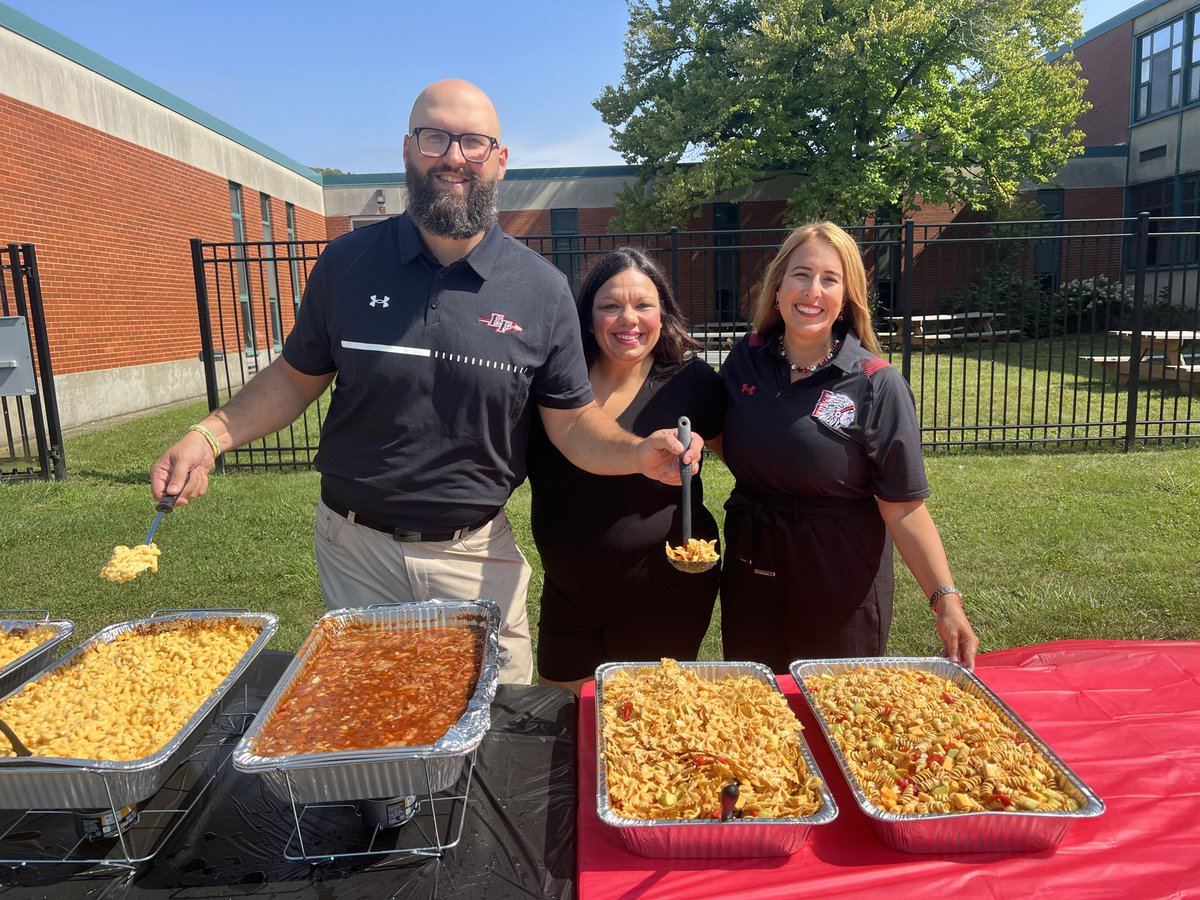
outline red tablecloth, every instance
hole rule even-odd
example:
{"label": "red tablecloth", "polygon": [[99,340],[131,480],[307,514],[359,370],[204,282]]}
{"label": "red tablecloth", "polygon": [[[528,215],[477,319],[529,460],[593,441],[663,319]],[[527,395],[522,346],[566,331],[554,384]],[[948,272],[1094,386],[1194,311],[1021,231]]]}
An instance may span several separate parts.
{"label": "red tablecloth", "polygon": [[865,897],[994,897],[1169,897],[1200,895],[1200,642],[1067,641],[986,653],[977,659],[977,675],[1022,717],[1107,805],[1102,817],[1077,821],[1054,851],[1018,854],[914,855],[895,851],[879,841],[839,773],[827,745],[790,676],[780,676],[780,686],[799,715],[818,765],[827,778],[840,809],[834,823],[813,828],[801,849],[791,857],[702,861],[648,859],[629,853],[596,815],[594,690],[587,684],[579,708],[578,888],[582,898],[683,897],[745,896],[779,898],[818,896]]}

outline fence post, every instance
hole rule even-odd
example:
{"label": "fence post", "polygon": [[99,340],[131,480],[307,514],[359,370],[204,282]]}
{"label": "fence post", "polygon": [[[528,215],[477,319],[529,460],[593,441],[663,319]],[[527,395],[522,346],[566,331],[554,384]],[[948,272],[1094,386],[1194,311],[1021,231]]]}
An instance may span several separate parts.
{"label": "fence post", "polygon": [[[190,242],[198,315],[201,346],[201,358],[204,374],[209,412],[215,411],[220,406],[215,367],[215,357],[206,280],[204,269],[202,242],[194,237]],[[225,474],[224,459],[222,454],[215,460],[217,474]]]}
{"label": "fence post", "polygon": [[1133,319],[1131,324],[1130,375],[1127,385],[1128,392],[1125,428],[1124,449],[1126,453],[1133,451],[1136,435],[1136,428],[1141,361],[1141,336],[1145,297],[1145,280],[1149,232],[1149,212],[1140,212],[1137,218],[1134,229],[1135,274]]}
{"label": "fence post", "polygon": [[677,226],[671,226],[670,233],[671,271],[671,287],[673,295],[677,298],[680,298],[679,279],[679,266],[678,253],[679,245],[678,240],[679,234],[679,230]]}
{"label": "fence post", "polygon": [[910,382],[911,371],[913,295],[913,269],[915,234],[914,220],[909,217],[905,219],[903,235],[903,271],[901,281],[901,306],[904,318],[902,330],[902,373],[906,382]]}
{"label": "fence post", "polygon": [[[32,243],[21,244],[23,281],[27,288],[28,305],[37,353],[39,373],[42,387],[48,437],[47,450],[53,467],[55,480],[63,481],[67,480],[67,468],[49,345],[35,248]],[[42,420],[36,401],[32,404],[34,413],[35,430],[41,431]]]}

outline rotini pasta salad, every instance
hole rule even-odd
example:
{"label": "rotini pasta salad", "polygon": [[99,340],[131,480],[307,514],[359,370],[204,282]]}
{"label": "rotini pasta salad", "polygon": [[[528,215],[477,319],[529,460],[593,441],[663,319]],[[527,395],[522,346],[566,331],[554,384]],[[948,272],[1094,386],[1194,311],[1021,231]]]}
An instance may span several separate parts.
{"label": "rotini pasta salad", "polygon": [[917,669],[889,667],[859,667],[834,674],[808,675],[803,681],[869,801],[886,813],[913,814],[994,811],[1074,811],[1078,803],[1064,790],[1065,781],[1059,769],[986,699],[966,691],[948,679]]}
{"label": "rotini pasta salad", "polygon": [[821,780],[808,770],[800,749],[800,724],[782,695],[767,684],[746,676],[704,680],[672,659],[662,659],[659,666],[618,671],[604,681],[602,716],[608,787],[612,808],[625,817],[639,819],[799,818],[813,815],[821,805]]}

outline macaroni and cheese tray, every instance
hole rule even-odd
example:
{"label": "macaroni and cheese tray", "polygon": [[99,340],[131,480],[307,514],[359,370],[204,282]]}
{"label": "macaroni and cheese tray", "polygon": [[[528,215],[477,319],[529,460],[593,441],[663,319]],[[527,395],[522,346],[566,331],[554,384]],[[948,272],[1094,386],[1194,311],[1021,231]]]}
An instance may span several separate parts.
{"label": "macaroni and cheese tray", "polygon": [[651,858],[783,857],[799,850],[813,826],[833,822],[838,808],[801,733],[802,725],[788,706],[769,667],[751,662],[663,662],[610,663],[596,670],[597,760],[597,810],[599,818],[632,853]]}
{"label": "macaroni and cheese tray", "polygon": [[491,723],[490,705],[498,684],[500,609],[493,601],[451,599],[337,610],[327,613],[316,624],[232,754],[234,768],[262,776],[278,798],[298,804],[329,803],[436,793],[455,785],[470,754],[478,747]]}
{"label": "macaroni and cheese tray", "polygon": [[0,700],[0,714],[35,754],[28,757],[13,756],[4,741],[0,764],[0,807],[11,809],[120,809],[152,797],[190,753],[219,712],[224,696],[243,679],[251,663],[279,627],[276,615],[232,610],[177,611],[108,626]]}
{"label": "macaroni and cheese tray", "polygon": [[1101,815],[1106,807],[1099,797],[997,696],[974,673],[947,659],[934,658],[844,658],[793,662],[790,670],[812,711],[858,804],[883,842],[897,850],[915,853],[1000,852],[1038,851],[1055,847],[1075,821]]}
{"label": "macaroni and cheese tray", "polygon": [[0,611],[0,697],[6,694],[13,688],[43,669],[51,660],[56,649],[74,630],[73,622],[66,620],[50,620],[48,611],[39,619],[25,618],[34,611]]}

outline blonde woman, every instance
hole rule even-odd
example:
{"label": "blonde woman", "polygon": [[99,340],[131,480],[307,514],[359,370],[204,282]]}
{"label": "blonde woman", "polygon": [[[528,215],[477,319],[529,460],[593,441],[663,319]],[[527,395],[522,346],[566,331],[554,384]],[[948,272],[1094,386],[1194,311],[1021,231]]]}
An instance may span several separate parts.
{"label": "blonde woman", "polygon": [[788,236],[767,270],[753,310],[753,330],[735,347],[722,369],[728,403],[721,451],[737,482],[727,506],[721,604],[725,658],[762,661],[782,673],[795,658],[883,656],[891,623],[893,590],[892,541],[929,600],[945,655],[972,667],[979,642],[966,616],[937,529],[923,501],[929,496],[912,393],[901,375],[882,358],[870,321],[863,261],[853,238],[831,222],[818,222],[800,227]]}

